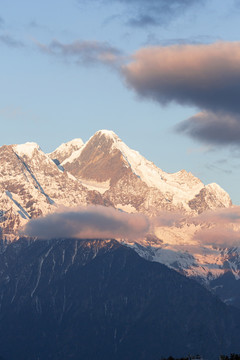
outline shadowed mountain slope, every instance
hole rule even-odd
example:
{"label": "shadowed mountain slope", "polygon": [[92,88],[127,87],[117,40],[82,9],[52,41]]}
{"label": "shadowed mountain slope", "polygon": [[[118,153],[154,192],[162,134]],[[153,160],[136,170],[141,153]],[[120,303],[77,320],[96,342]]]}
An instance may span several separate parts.
{"label": "shadowed mountain slope", "polygon": [[181,356],[190,353],[200,353],[213,359],[220,353],[239,352],[240,326],[240,315],[238,310],[228,307],[193,280],[188,279],[160,264],[144,260],[132,250],[112,240],[77,240],[65,239],[59,240],[28,242],[22,239],[2,249],[0,257],[0,332],[1,354],[8,360],[86,359],[97,360],[109,359],[116,360],[156,360],[169,355]]}

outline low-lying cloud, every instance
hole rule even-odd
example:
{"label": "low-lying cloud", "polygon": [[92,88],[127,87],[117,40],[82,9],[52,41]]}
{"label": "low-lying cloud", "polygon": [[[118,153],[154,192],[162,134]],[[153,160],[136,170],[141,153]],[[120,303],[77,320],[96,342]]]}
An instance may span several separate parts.
{"label": "low-lying cloud", "polygon": [[196,230],[193,233],[193,239],[199,246],[214,246],[222,248],[236,247],[240,245],[240,206],[236,206],[208,211],[196,216],[191,216],[177,212],[162,211],[155,217],[150,219],[142,214],[129,214],[110,207],[98,206],[86,206],[88,207],[63,208],[56,212],[40,218],[30,220],[21,231],[21,235],[43,239],[74,238],[83,239],[110,238],[136,240],[145,238],[150,233],[154,233],[154,228],[159,227],[172,228],[174,235],[176,228],[180,236],[182,231],[184,236],[186,230],[186,226],[194,225]]}
{"label": "low-lying cloud", "polygon": [[87,207],[67,208],[45,216],[45,217],[34,219],[29,221],[21,232],[24,235],[43,239],[64,238],[86,238],[90,239],[97,238],[125,238],[136,239],[144,236],[149,231],[149,221],[144,215],[138,214],[130,214],[122,212],[113,208],[100,206],[89,206]]}
{"label": "low-lying cloud", "polygon": [[240,206],[235,206],[228,208],[220,209],[213,211],[208,211],[200,215],[194,219],[194,223],[203,225],[201,229],[195,233],[194,238],[202,245],[209,245],[216,246],[224,248],[229,247],[236,247],[240,246]]}
{"label": "low-lying cloud", "polygon": [[205,229],[201,230],[195,234],[195,239],[202,245],[209,245],[219,247],[221,248],[238,247],[240,246],[240,232],[229,228],[224,228],[220,227],[220,228]]}
{"label": "low-lying cloud", "polygon": [[93,65],[100,64],[114,67],[117,66],[121,56],[120,50],[112,46],[106,42],[92,41],[77,41],[67,44],[65,44],[57,40],[53,40],[49,45],[45,45],[40,43],[36,43],[39,49],[46,54],[56,56],[63,59],[73,61],[77,64],[89,65]]}
{"label": "low-lying cloud", "polygon": [[153,226],[162,227],[173,227],[171,226],[179,227],[181,223],[185,220],[186,220],[186,216],[182,213],[181,212],[167,211],[162,211],[157,213],[159,214],[155,217],[151,219],[151,223]]}
{"label": "low-lying cloud", "polygon": [[173,237],[176,232],[176,228],[179,235],[185,237],[186,235],[186,227],[193,225],[195,226],[195,231],[193,231],[193,238],[198,246],[210,246],[223,248],[236,247],[240,247],[240,206],[232,206],[232,207],[206,211],[196,216],[184,215],[180,212],[173,212],[161,211],[156,218],[151,219],[151,224],[153,227],[164,227],[171,228],[173,232]]}

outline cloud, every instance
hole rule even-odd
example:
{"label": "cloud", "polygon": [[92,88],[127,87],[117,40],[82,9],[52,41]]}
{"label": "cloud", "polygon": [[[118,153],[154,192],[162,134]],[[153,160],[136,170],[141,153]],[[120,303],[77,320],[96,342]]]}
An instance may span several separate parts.
{"label": "cloud", "polygon": [[165,25],[172,21],[174,18],[179,17],[190,8],[194,6],[198,5],[204,1],[188,0],[134,0],[131,1],[127,0],[120,0],[120,1],[134,6],[137,11],[134,11],[136,15],[131,17],[128,23],[133,26],[140,27]]}
{"label": "cloud", "polygon": [[89,206],[87,207],[67,208],[41,218],[30,220],[22,231],[22,234],[32,237],[36,237],[44,239],[57,238],[138,238],[144,236],[147,232],[149,228],[149,221],[144,215],[136,214],[128,214],[109,207],[97,206]]}
{"label": "cloud", "polygon": [[24,43],[18,40],[17,40],[11,36],[10,35],[2,34],[4,35],[0,35],[0,43],[1,43],[9,47],[15,48],[24,47]]}
{"label": "cloud", "polygon": [[186,134],[190,136],[195,139],[208,143],[217,145],[230,144],[240,146],[240,114],[235,114],[223,112],[218,112],[214,113],[210,111],[203,111],[178,124],[175,128],[177,132]]}
{"label": "cloud", "polygon": [[140,97],[155,101],[162,105],[166,105],[173,102],[183,105],[195,106],[203,111],[178,125],[176,129],[177,131],[188,135],[195,139],[211,144],[220,145],[239,144],[240,136],[240,103],[239,99],[240,89],[240,42],[217,42],[212,44],[183,44],[167,46],[159,46],[144,48],[133,54],[131,63],[122,66],[122,73],[128,87],[133,89]]}
{"label": "cloud", "polygon": [[0,27],[1,29],[4,25],[4,21],[2,17],[0,17]]}
{"label": "cloud", "polygon": [[63,59],[69,60],[73,60],[77,64],[92,65],[101,64],[110,66],[115,67],[118,63],[120,58],[121,52],[116,48],[112,46],[106,42],[90,41],[76,41],[68,44],[64,44],[57,40],[53,40],[49,45],[45,45],[40,43],[36,43],[39,49],[46,54],[51,55],[57,56]]}
{"label": "cloud", "polygon": [[[114,3],[125,4],[128,10],[125,15],[126,22],[131,26],[138,27],[161,26],[165,25],[169,23],[174,19],[181,16],[188,10],[200,5],[207,0],[115,0],[111,0],[111,4]],[[100,2],[107,3],[110,1],[108,0],[100,0]],[[85,1],[83,0],[79,0],[79,4]],[[96,2],[96,0],[91,0],[94,1]]]}
{"label": "cloud", "polygon": [[144,41],[144,46],[167,46],[179,44],[178,45],[200,44],[213,42],[217,40],[217,38],[212,36],[202,35],[194,36],[183,38],[160,38],[154,33],[149,33],[145,42]]}
{"label": "cloud", "polygon": [[202,109],[237,112],[240,110],[239,94],[240,90],[240,42],[218,42],[213,44],[160,46],[144,48],[136,52],[132,57],[132,62],[122,67],[123,74],[129,87],[134,89],[140,96],[151,99],[158,102],[163,105],[174,102],[184,105],[191,105],[196,106]]}
{"label": "cloud", "polygon": [[236,223],[240,225],[240,206],[234,206],[227,208],[223,208],[212,211],[207,211],[197,216],[196,220],[197,219],[198,223],[204,222],[207,223],[214,223],[215,225],[224,224]]}
{"label": "cloud", "polygon": [[207,163],[205,166],[205,168],[211,171],[216,171],[221,172],[227,174],[232,174],[232,170],[222,168],[222,167],[217,165],[217,162],[213,163]]}
{"label": "cloud", "polygon": [[217,246],[222,248],[240,246],[240,206],[234,206],[230,208],[218,209],[214,211],[207,211],[194,217],[190,216],[184,216],[178,212],[174,213],[163,211],[158,214],[158,216],[150,220],[145,216],[141,214],[129,214],[109,207],[99,206],[86,206],[88,207],[63,208],[56,212],[48,215],[44,217],[30,220],[21,231],[20,235],[35,237],[42,239],[73,238],[86,238],[90,239],[99,238],[119,238],[132,239],[136,240],[144,237],[156,227],[161,227],[178,228],[179,232],[183,224],[195,225],[197,230],[201,224],[201,229],[196,232],[193,239],[200,245],[204,246],[206,245]]}
{"label": "cloud", "polygon": [[233,247],[240,246],[240,206],[233,206],[233,207],[215,210],[216,211],[208,211],[200,215],[193,219],[194,225],[201,224],[203,228],[197,232],[193,237],[202,245],[207,245],[218,246],[223,248],[228,247]]}
{"label": "cloud", "polygon": [[238,231],[234,231],[233,229],[215,228],[213,229],[207,229],[201,230],[195,234],[195,239],[202,245],[208,245],[222,247],[220,248],[239,247],[240,245],[240,232]]}
{"label": "cloud", "polygon": [[167,211],[160,211],[157,216],[151,219],[151,223],[153,226],[162,227],[170,227],[174,226],[178,227],[186,218],[181,212]]}

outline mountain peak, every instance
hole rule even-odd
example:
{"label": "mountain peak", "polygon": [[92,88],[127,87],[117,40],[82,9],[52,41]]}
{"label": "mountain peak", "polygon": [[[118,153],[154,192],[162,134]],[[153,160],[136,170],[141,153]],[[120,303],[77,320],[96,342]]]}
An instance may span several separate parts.
{"label": "mountain peak", "polygon": [[14,145],[13,150],[14,148],[15,153],[16,153],[20,156],[25,156],[32,157],[33,154],[35,150],[39,151],[40,150],[41,152],[41,149],[39,145],[37,143],[33,142],[27,142],[23,144]]}
{"label": "mountain peak", "polygon": [[51,153],[48,154],[48,155],[51,159],[58,160],[59,163],[61,163],[69,157],[73,155],[75,152],[80,150],[84,145],[84,143],[82,139],[80,138],[76,138],[66,143],[63,143],[58,147]]}
{"label": "mountain peak", "polygon": [[63,143],[55,149],[53,153],[57,151],[64,150],[70,147],[75,147],[79,148],[84,145],[84,143],[82,139],[80,138],[76,138],[74,139],[69,141],[65,143]]}
{"label": "mountain peak", "polygon": [[118,136],[111,130],[110,130],[103,129],[98,131],[93,135],[96,136],[94,135],[99,135],[103,136],[102,135],[112,139],[118,139]]}

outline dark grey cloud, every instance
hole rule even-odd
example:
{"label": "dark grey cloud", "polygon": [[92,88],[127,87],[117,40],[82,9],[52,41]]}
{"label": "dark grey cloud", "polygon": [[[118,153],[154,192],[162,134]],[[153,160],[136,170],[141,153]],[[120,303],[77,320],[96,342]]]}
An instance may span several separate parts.
{"label": "dark grey cloud", "polygon": [[154,100],[163,105],[174,102],[184,105],[191,105],[196,106],[201,109],[229,111],[238,113],[240,110],[240,103],[239,99],[240,89],[240,42],[218,42],[213,44],[160,46],[145,48],[140,50],[132,56],[132,62],[123,67],[123,74],[129,87],[133,88],[140,96]]}
{"label": "dark grey cloud", "polygon": [[183,105],[195,106],[203,111],[180,124],[177,128],[177,132],[181,132],[206,143],[226,145],[231,144],[240,144],[240,103],[239,99],[240,89],[240,42],[218,42],[211,44],[190,44],[150,47],[141,49],[132,56],[132,61],[122,67],[122,73],[125,78],[127,86],[133,89],[142,98],[151,99],[163,105],[173,102]]}
{"label": "dark grey cloud", "polygon": [[1,43],[9,47],[16,48],[24,47],[25,46],[23,42],[18,40],[11,36],[6,34],[2,34],[1,36],[0,34],[0,43]]}
{"label": "dark grey cloud", "polygon": [[214,112],[206,112],[206,111],[197,114],[194,116],[182,122],[176,126],[176,131],[188,135],[193,138],[207,143],[218,145],[228,145],[230,144],[240,146],[240,114],[235,114],[220,112],[212,113]]}
{"label": "dark grey cloud", "polygon": [[57,238],[137,238],[145,236],[149,228],[149,221],[144,215],[136,214],[128,214],[115,209],[101,206],[90,206],[86,207],[80,207],[71,209],[67,208],[60,211],[41,218],[30,220],[22,231],[22,234],[33,237],[36,237],[44,239]]}
{"label": "dark grey cloud", "polygon": [[77,41],[67,44],[62,43],[58,40],[54,40],[48,45],[37,43],[38,48],[43,52],[47,54],[57,56],[63,59],[69,60],[73,61],[78,64],[90,65],[99,64],[107,65],[112,67],[117,66],[121,53],[120,50],[112,46],[106,42],[90,41]]}

